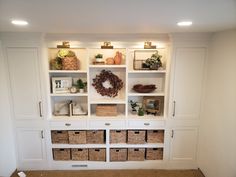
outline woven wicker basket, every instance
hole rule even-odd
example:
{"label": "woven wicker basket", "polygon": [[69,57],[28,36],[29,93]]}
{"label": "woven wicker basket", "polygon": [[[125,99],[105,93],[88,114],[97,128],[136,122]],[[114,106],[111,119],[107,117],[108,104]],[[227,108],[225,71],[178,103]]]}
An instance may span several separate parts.
{"label": "woven wicker basket", "polygon": [[71,156],[70,149],[66,148],[68,149],[62,149],[54,148],[53,151],[53,159],[56,160],[64,160],[62,161],[67,160],[71,160]]}
{"label": "woven wicker basket", "polygon": [[147,148],[146,151],[146,160],[163,160],[163,148]]}
{"label": "woven wicker basket", "polygon": [[143,148],[129,148],[128,151],[128,161],[144,161],[145,159],[145,149]]}
{"label": "woven wicker basket", "polygon": [[93,148],[89,149],[89,161],[106,161],[106,149],[96,149]]}
{"label": "woven wicker basket", "polygon": [[52,132],[51,130],[51,135],[52,143],[55,144],[68,144],[69,142],[68,131],[63,130],[61,131],[53,130]]}
{"label": "woven wicker basket", "polygon": [[88,149],[78,149],[74,148],[70,150],[72,151],[71,152],[72,160],[81,161],[87,161],[88,159]]}
{"label": "woven wicker basket", "polygon": [[79,60],[75,57],[66,57],[62,59],[62,69],[65,70],[78,70],[79,68]]}
{"label": "woven wicker basket", "polygon": [[126,161],[127,159],[127,149],[123,149],[123,148],[121,149],[110,149],[110,161]]}
{"label": "woven wicker basket", "polygon": [[103,130],[88,130],[87,133],[86,138],[87,144],[103,144],[105,143],[104,132]]}
{"label": "woven wicker basket", "polygon": [[69,144],[86,144],[86,131],[68,131],[69,137]]}
{"label": "woven wicker basket", "polygon": [[163,143],[164,141],[164,130],[147,130],[147,143]]}
{"label": "woven wicker basket", "polygon": [[125,130],[111,130],[110,133],[110,143],[126,143],[127,139],[127,131]]}
{"label": "woven wicker basket", "polygon": [[142,130],[128,130],[128,142],[126,143],[131,144],[145,144],[145,141],[146,131]]}

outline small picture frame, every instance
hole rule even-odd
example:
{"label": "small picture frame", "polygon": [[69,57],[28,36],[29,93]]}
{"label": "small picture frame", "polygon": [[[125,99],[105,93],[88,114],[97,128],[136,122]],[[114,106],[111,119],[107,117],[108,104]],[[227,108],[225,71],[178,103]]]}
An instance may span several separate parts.
{"label": "small picture frame", "polygon": [[70,89],[72,86],[72,77],[52,77],[52,93],[70,93]]}
{"label": "small picture frame", "polygon": [[163,98],[159,97],[143,97],[143,105],[144,111],[148,114],[152,114],[156,116],[158,116],[162,115],[163,111]]}

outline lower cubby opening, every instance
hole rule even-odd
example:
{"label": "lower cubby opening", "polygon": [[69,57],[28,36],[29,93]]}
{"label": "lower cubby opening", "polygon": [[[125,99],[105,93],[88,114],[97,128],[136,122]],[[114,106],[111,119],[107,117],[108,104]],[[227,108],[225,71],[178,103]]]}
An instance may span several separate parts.
{"label": "lower cubby opening", "polygon": [[53,144],[105,144],[106,141],[105,130],[52,130],[51,133],[51,139]]}
{"label": "lower cubby opening", "polygon": [[[164,138],[165,130],[161,129],[156,130],[52,130],[51,133],[52,146],[53,160],[58,161],[88,161],[103,162],[124,162],[156,160],[163,160],[164,142]],[[106,141],[106,131],[108,131],[109,141]]]}
{"label": "lower cubby opening", "polygon": [[104,148],[67,148],[54,148],[52,149],[53,155],[53,160],[58,161],[68,161],[72,160],[73,161],[106,161],[106,149]]}
{"label": "lower cubby opening", "polygon": [[[54,148],[52,149],[53,155],[53,160],[58,161],[101,161],[105,162],[106,160],[106,149],[104,148]],[[163,148],[110,148],[110,162],[132,161],[136,161],[155,160],[163,160]]]}

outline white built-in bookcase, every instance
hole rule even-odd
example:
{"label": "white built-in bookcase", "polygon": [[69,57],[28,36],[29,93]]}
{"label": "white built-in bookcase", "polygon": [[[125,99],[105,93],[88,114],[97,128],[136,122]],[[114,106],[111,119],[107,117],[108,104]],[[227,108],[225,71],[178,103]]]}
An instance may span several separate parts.
{"label": "white built-in bookcase", "polygon": [[[50,87],[48,88],[49,94],[49,114],[48,119],[50,122],[50,130],[105,130],[106,139],[105,144],[81,144],[77,145],[65,144],[53,144],[49,142],[51,148],[106,148],[106,162],[76,161],[54,161],[52,153],[48,154],[52,163],[52,167],[56,169],[59,167],[66,169],[78,165],[94,168],[101,168],[101,165],[105,163],[108,167],[117,168],[132,168],[133,165],[138,165],[139,167],[154,168],[156,163],[161,163],[165,161],[165,140],[164,143],[129,144],[110,144],[109,138],[110,136],[110,130],[165,130],[165,122],[167,110],[168,67],[169,57],[168,59],[168,48],[148,49],[122,48],[110,49],[88,48],[70,48],[69,50],[74,51],[80,62],[80,70],[50,70],[48,66],[48,78],[51,86],[51,77],[65,77],[80,78],[87,81],[87,91],[84,93],[73,93],[53,94]],[[110,162],[110,148],[164,148],[164,155],[163,160],[149,160],[137,162],[132,161],[120,162]],[[94,77],[104,69],[109,70],[116,75],[123,81],[124,85],[115,98],[105,97],[101,96],[94,88],[91,84]],[[142,96],[158,96],[162,98],[164,102],[163,108],[163,112],[161,116],[148,115],[140,116],[131,114],[131,108],[129,104],[129,100],[142,102]],[[163,69],[161,70],[134,70],[133,66],[134,54],[135,50],[154,52],[156,49],[162,57]],[[89,114],[80,116],[57,116],[53,115],[54,107],[54,103],[62,100],[74,100],[79,102],[83,108]],[[117,51],[122,52],[122,61],[120,65],[94,65],[93,63],[95,54],[102,53],[104,58],[115,56]],[[116,104],[118,109],[118,116],[110,117],[98,117],[95,113],[97,104]],[[133,91],[132,88],[134,84],[155,84],[157,88],[153,93],[138,93]],[[59,49],[57,48],[48,48],[48,62],[55,57]]]}

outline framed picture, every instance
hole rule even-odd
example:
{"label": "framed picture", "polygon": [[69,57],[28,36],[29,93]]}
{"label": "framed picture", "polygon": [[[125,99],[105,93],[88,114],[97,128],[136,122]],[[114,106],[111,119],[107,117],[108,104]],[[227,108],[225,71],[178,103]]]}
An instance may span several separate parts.
{"label": "framed picture", "polygon": [[52,77],[52,93],[70,93],[70,89],[72,86],[72,77]]}
{"label": "framed picture", "polygon": [[157,96],[155,97],[143,97],[143,105],[144,111],[148,114],[153,114],[157,116],[159,116],[163,114],[163,104],[164,100],[163,97],[159,97]]}

